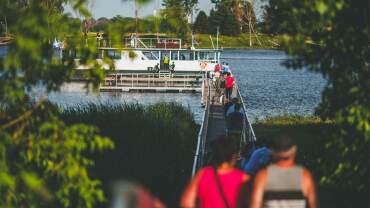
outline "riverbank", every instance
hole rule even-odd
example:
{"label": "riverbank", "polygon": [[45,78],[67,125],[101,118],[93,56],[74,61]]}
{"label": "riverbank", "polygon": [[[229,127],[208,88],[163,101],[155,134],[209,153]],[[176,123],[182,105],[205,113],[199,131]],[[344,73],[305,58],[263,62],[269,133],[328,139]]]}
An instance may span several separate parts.
{"label": "riverbank", "polygon": [[296,116],[281,116],[269,118],[262,121],[258,121],[253,125],[258,141],[267,141],[267,142],[277,134],[283,134],[288,135],[296,141],[298,148],[297,162],[303,165],[312,171],[317,183],[318,194],[320,205],[320,207],[331,208],[337,208],[341,207],[345,208],[352,207],[363,207],[367,206],[367,198],[369,193],[365,191],[358,191],[352,187],[344,187],[339,184],[328,183],[326,176],[333,174],[333,166],[341,162],[341,153],[335,150],[335,146],[330,146],[330,141],[336,140],[334,131],[335,133],[336,126],[334,122],[328,121],[323,121],[318,117]]}
{"label": "riverbank", "polygon": [[189,109],[184,108],[180,104],[170,103],[161,103],[153,105],[147,106],[136,104],[128,104],[111,106],[107,105],[91,104],[87,106],[74,108],[70,108],[62,112],[62,118],[67,124],[80,123],[90,124],[99,127],[101,135],[108,136],[115,144],[115,149],[98,155],[92,155],[95,161],[95,165],[91,170],[92,175],[103,182],[103,187],[106,193],[110,193],[112,182],[123,179],[129,179],[138,182],[146,187],[170,207],[176,207],[178,202],[179,197],[184,187],[191,175],[191,170],[193,159],[198,128]]}

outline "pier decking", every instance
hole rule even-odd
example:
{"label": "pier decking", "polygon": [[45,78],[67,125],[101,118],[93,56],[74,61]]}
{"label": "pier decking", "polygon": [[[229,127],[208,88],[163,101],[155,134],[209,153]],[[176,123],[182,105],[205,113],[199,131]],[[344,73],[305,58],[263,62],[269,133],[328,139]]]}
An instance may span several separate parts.
{"label": "pier decking", "polygon": [[[220,99],[220,95],[217,94],[216,90],[211,81],[206,80],[203,86],[203,91],[202,99],[204,103],[205,109],[203,117],[203,121],[198,135],[198,140],[196,152],[194,158],[193,169],[192,174],[194,175],[198,169],[207,164],[207,157],[212,150],[209,145],[211,141],[217,138],[218,135],[226,135],[226,119],[224,115],[224,110],[222,101]],[[245,104],[243,99],[238,88],[237,84],[235,84],[232,95],[232,97],[238,97],[241,103],[241,107],[245,112],[243,125],[243,129],[241,133],[241,139],[243,143],[250,142],[255,142],[256,138],[246,110]]]}

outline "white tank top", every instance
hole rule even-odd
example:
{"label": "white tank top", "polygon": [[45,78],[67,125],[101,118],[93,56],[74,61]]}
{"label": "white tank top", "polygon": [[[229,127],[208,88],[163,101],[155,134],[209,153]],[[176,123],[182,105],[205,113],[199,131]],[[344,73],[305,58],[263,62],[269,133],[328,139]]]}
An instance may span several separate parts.
{"label": "white tank top", "polygon": [[308,205],[306,199],[303,194],[301,184],[303,172],[303,168],[299,166],[295,166],[290,168],[281,168],[275,165],[271,165],[267,167],[267,181],[264,194],[264,208],[304,208]]}

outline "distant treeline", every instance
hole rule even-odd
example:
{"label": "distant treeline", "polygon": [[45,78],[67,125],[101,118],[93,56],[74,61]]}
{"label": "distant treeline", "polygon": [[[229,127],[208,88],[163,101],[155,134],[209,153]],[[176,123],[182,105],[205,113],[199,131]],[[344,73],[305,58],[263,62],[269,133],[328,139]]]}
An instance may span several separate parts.
{"label": "distant treeline", "polygon": [[221,35],[236,36],[250,31],[254,33],[258,32],[267,33],[272,33],[272,31],[267,30],[266,23],[269,18],[268,11],[268,7],[263,8],[264,13],[262,20],[258,21],[250,2],[244,1],[218,1],[208,15],[202,10],[198,12],[193,24],[189,23],[188,20],[189,15],[185,6],[181,4],[176,4],[171,1],[164,4],[165,8],[160,11],[158,16],[151,16],[144,18],[139,18],[136,22],[136,19],[131,17],[125,17],[118,15],[110,19],[103,17],[96,20],[92,18],[84,20],[83,24],[85,31],[97,32],[106,31],[113,28],[116,30],[128,33],[138,32],[143,33],[166,33],[177,34],[184,37],[192,31],[196,33],[207,34],[216,34],[218,28]]}

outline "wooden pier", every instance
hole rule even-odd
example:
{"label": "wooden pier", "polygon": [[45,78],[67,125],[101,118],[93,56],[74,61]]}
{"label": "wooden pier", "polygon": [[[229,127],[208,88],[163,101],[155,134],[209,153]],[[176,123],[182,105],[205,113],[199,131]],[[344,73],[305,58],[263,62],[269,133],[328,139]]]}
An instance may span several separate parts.
{"label": "wooden pier", "polygon": [[205,73],[181,73],[161,72],[158,73],[114,73],[107,75],[104,81],[100,86],[100,91],[116,91],[129,92],[133,91],[146,92],[202,92],[202,89],[205,78]]}
{"label": "wooden pier", "polygon": [[[201,127],[198,134],[198,139],[196,152],[194,157],[193,168],[192,174],[195,174],[197,170],[208,163],[208,157],[212,151],[209,144],[218,137],[218,135],[227,135],[226,126],[226,119],[224,113],[224,106],[220,97],[211,81],[206,80],[203,86],[203,92],[202,99],[204,103],[205,109],[202,122]],[[243,98],[240,93],[240,92],[236,83],[232,93],[232,97],[238,97],[241,103],[241,107],[244,111],[243,129],[241,133],[241,143],[254,142],[256,141],[256,137],[253,130],[251,123],[248,116]]]}

